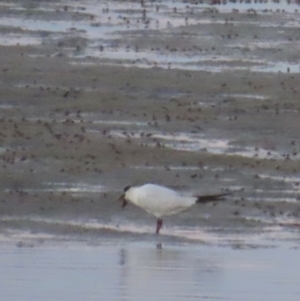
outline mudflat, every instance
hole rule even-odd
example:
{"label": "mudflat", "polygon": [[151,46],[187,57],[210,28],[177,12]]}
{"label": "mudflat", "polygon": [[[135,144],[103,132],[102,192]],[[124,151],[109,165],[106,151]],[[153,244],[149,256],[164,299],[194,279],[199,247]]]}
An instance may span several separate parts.
{"label": "mudflat", "polygon": [[[299,3],[290,1],[167,1],[22,1],[14,0],[0,3],[0,289],[3,299],[14,301],[27,300],[182,300],[192,299],[263,300],[299,300],[299,290],[300,136]],[[133,205],[122,209],[117,200],[126,185],[139,185],[148,182],[160,184],[194,195],[232,191],[225,201],[199,205],[176,216],[166,218],[160,235],[155,235],[155,219]]]}
{"label": "mudflat", "polygon": [[0,214],[1,232],[8,236],[19,230],[38,231],[62,234],[97,235],[109,230],[112,235],[121,236],[125,233],[153,233],[154,219],[138,209],[131,207],[122,210],[116,200],[125,185],[152,182],[196,194],[212,193],[229,190],[234,192],[226,202],[200,206],[174,217],[167,218],[162,235],[173,234],[185,239],[191,237],[206,241],[203,230],[218,236],[222,234],[236,235],[246,243],[245,233],[265,235],[269,238],[291,236],[298,240],[297,221],[300,212],[299,195],[299,130],[300,126],[299,81],[299,57],[298,4],[286,2],[243,3],[179,2],[164,1],[158,2],[87,1],[83,2],[11,1],[0,3],[0,64],[1,68],[0,127]]}

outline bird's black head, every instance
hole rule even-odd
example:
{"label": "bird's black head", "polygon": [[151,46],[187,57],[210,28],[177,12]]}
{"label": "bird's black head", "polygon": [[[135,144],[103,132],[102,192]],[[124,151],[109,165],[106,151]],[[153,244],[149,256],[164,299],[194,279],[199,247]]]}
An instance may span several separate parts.
{"label": "bird's black head", "polygon": [[128,191],[131,187],[129,184],[128,186],[126,186],[123,190],[124,192]]}

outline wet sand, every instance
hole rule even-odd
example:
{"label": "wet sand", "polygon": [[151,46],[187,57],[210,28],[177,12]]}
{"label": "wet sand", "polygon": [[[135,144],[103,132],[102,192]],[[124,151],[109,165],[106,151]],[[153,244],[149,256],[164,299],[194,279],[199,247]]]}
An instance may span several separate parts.
{"label": "wet sand", "polygon": [[[226,202],[198,206],[177,216],[166,218],[159,242],[166,248],[194,254],[199,250],[217,250],[222,258],[246,248],[250,262],[259,253],[269,254],[270,260],[275,264],[279,255],[289,257],[299,245],[300,190],[299,186],[300,154],[299,55],[298,4],[289,2],[243,3],[188,2],[164,1],[155,3],[86,1],[83,5],[77,2],[10,1],[0,3],[0,225],[1,241],[22,258],[23,252],[35,257],[36,248],[48,249],[38,243],[51,241],[64,255],[64,243],[79,241],[85,245],[99,247],[103,240],[115,244],[121,253],[120,242],[135,253],[144,248],[156,253],[157,238],[154,234],[155,219],[131,205],[122,210],[116,199],[127,184],[158,183],[187,192],[204,194],[230,190],[234,192]],[[276,279],[269,286],[276,289]],[[118,251],[110,258],[116,261]],[[0,257],[5,261],[5,251]],[[110,252],[105,248],[100,253]],[[195,264],[190,262],[188,269]]]}

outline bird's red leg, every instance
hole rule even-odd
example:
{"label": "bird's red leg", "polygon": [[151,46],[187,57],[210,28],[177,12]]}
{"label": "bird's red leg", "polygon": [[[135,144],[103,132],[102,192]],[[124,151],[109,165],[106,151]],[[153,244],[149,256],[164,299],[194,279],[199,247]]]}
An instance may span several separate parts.
{"label": "bird's red leg", "polygon": [[159,232],[163,224],[163,223],[162,219],[157,219],[157,223],[156,234],[159,234]]}

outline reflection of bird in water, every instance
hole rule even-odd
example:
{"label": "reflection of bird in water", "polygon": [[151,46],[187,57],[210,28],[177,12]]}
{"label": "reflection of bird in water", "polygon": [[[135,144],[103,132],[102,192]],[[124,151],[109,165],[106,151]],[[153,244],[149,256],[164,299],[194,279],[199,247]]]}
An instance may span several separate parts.
{"label": "reflection of bird in water", "polygon": [[158,235],[163,223],[162,217],[176,214],[183,211],[187,209],[195,204],[204,203],[215,201],[222,200],[224,196],[228,195],[230,193],[223,193],[211,195],[197,196],[192,196],[184,195],[179,192],[173,190],[166,187],[154,184],[144,184],[146,185],[134,187],[128,186],[124,188],[124,192],[118,200],[123,200],[123,207],[125,207],[129,201],[137,206],[142,208],[150,214],[155,216],[157,219],[156,235],[157,233]]}
{"label": "reflection of bird in water", "polygon": [[121,249],[120,252],[120,258],[119,262],[120,266],[124,266],[126,263],[126,251],[123,249]]}

